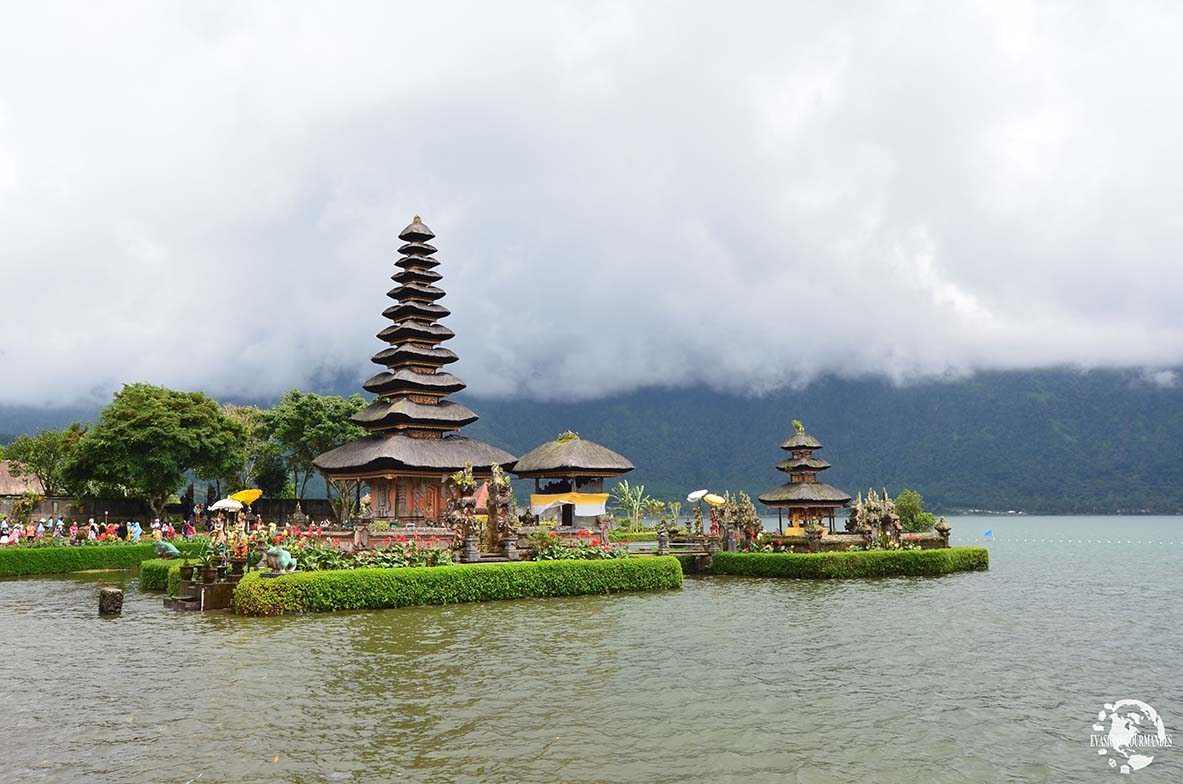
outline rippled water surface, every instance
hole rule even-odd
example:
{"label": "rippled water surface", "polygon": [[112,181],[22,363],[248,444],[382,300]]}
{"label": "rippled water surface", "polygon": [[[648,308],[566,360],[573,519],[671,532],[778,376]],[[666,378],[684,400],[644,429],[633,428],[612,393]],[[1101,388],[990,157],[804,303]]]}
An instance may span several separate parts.
{"label": "rippled water surface", "polygon": [[[111,573],[0,581],[1,781],[123,782],[400,781],[449,782],[886,782],[1101,781],[1115,777],[1087,742],[1102,703],[1132,696],[1156,706],[1173,735],[1183,729],[1183,574],[1183,518],[973,518],[954,520],[954,540],[969,543],[991,527],[991,572],[930,579],[822,582],[690,577],[682,591],[264,619],[166,612],[158,595],[139,592],[134,574]],[[128,586],[122,618],[95,618],[95,586],[100,581]],[[1166,782],[1183,780],[1183,750],[1169,749],[1133,779]]]}

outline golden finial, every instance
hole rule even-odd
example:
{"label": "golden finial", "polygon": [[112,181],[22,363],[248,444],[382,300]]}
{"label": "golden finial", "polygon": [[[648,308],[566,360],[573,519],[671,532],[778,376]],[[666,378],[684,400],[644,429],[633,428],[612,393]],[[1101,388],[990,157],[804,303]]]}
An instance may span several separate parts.
{"label": "golden finial", "polygon": [[419,215],[415,215],[413,221],[414,222],[420,222],[421,220],[420,216]]}

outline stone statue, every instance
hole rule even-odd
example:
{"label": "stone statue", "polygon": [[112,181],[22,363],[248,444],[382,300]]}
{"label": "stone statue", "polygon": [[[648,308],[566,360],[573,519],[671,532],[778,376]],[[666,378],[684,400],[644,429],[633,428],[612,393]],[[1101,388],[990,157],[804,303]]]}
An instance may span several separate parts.
{"label": "stone statue", "polygon": [[884,534],[893,542],[898,543],[902,530],[902,525],[898,514],[895,509],[894,503],[884,487],[881,505],[880,532]]}
{"label": "stone statue", "polygon": [[154,544],[154,550],[157,557],[163,559],[169,560],[178,558],[180,554],[177,548],[169,542],[162,540],[157,540]]}
{"label": "stone statue", "polygon": [[239,529],[233,535],[231,547],[232,557],[236,560],[243,561],[248,558],[250,539],[245,530]]}
{"label": "stone statue", "polygon": [[265,561],[272,571],[278,573],[286,573],[296,570],[297,563],[288,550],[273,544],[267,551]]}
{"label": "stone statue", "polygon": [[949,547],[949,540],[952,526],[942,516],[936,525],[935,530],[942,542],[942,546],[946,548]]}

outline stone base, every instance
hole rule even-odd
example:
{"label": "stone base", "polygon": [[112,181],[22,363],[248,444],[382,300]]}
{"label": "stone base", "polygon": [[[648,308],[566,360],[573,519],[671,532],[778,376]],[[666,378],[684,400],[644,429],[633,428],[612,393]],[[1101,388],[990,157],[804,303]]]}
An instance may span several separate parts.
{"label": "stone base", "polygon": [[179,581],[177,598],[165,598],[164,605],[168,609],[183,610],[204,611],[228,609],[232,602],[233,591],[237,583],[237,579],[228,579],[224,581],[205,583],[197,581]]}
{"label": "stone base", "polygon": [[102,587],[99,592],[99,615],[108,616],[121,614],[124,594],[122,589],[110,587]]}

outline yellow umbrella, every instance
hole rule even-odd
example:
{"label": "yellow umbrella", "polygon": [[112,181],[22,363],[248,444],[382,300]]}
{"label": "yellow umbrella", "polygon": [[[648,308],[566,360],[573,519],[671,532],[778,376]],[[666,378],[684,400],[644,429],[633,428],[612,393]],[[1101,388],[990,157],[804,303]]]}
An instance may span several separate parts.
{"label": "yellow umbrella", "polygon": [[717,494],[709,493],[702,498],[708,503],[713,506],[720,506],[725,503],[725,499]]}
{"label": "yellow umbrella", "polygon": [[264,493],[259,489],[247,489],[235,493],[227,497],[248,506],[261,497]]}

